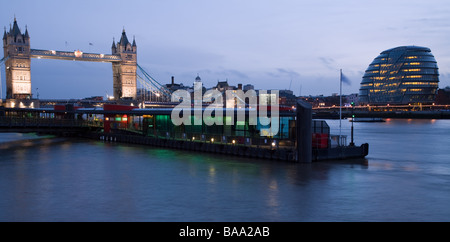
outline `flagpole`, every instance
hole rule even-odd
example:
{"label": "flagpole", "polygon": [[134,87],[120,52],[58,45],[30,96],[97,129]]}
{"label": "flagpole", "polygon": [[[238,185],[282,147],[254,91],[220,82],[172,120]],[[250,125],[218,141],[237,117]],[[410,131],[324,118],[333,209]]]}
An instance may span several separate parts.
{"label": "flagpole", "polygon": [[341,145],[341,127],[342,111],[342,69],[340,69],[340,104],[339,125],[339,145]]}

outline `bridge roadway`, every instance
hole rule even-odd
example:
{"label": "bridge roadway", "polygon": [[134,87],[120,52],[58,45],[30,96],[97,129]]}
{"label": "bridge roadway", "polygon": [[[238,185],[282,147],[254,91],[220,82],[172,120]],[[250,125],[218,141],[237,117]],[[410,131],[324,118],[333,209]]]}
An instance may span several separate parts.
{"label": "bridge roadway", "polygon": [[120,56],[116,55],[104,54],[88,53],[84,53],[80,51],[71,52],[67,51],[44,50],[30,49],[30,58],[47,59],[55,59],[70,60],[98,62],[121,62]]}

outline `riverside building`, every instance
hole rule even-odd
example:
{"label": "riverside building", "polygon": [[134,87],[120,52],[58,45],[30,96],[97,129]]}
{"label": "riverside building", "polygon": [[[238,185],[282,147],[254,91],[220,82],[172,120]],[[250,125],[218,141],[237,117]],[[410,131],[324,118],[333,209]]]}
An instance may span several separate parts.
{"label": "riverside building", "polygon": [[394,104],[430,104],[435,101],[439,80],[439,76],[437,63],[429,48],[414,46],[402,46],[383,51],[378,57],[376,57],[366,70],[362,80],[359,92],[359,104],[379,105]]}

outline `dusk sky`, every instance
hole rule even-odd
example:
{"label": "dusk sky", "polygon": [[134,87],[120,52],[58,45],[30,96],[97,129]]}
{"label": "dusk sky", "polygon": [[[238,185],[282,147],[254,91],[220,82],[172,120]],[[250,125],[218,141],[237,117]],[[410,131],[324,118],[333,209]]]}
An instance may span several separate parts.
{"label": "dusk sky", "polygon": [[[130,42],[135,35],[138,51],[138,64],[161,83],[169,83],[172,75],[176,82],[191,86],[198,73],[206,87],[216,86],[217,82],[228,80],[229,85],[253,84],[256,89],[291,89],[297,95],[329,95],[339,92],[339,69],[351,80],[351,85],[343,85],[343,94],[357,93],[365,69],[380,52],[397,46],[412,45],[429,47],[437,60],[440,74],[440,89],[450,85],[450,0],[380,0],[376,1],[356,0],[317,0],[311,1],[289,0],[188,0],[105,1],[101,0],[53,1],[2,0],[0,11],[0,26],[8,28],[16,16],[19,26],[23,32],[28,28],[32,49],[63,50],[110,54],[113,38],[118,41],[124,27]],[[77,62],[71,61],[32,59],[31,72],[33,96],[39,91],[40,98],[79,98],[112,95],[112,68],[110,63]],[[1,65],[2,97],[5,98],[5,67]]]}

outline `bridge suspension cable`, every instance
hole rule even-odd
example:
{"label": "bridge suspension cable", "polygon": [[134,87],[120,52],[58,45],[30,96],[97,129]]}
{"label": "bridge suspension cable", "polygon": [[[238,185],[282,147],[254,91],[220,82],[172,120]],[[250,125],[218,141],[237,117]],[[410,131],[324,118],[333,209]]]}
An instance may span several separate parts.
{"label": "bridge suspension cable", "polygon": [[167,97],[169,97],[171,96],[162,90],[157,86],[141,77],[141,76],[137,74],[137,79],[140,84],[141,84],[144,89],[144,90],[149,91],[157,96],[163,95]]}
{"label": "bridge suspension cable", "polygon": [[9,58],[7,57],[2,57],[4,58],[0,59],[0,65],[1,65]]}
{"label": "bridge suspension cable", "polygon": [[139,65],[137,64],[138,69],[139,69],[142,74],[142,76],[137,73],[137,79],[146,91],[149,91],[157,96],[163,96],[169,100],[170,100],[171,96],[171,91],[157,81],[150,75]]}

